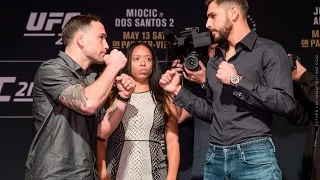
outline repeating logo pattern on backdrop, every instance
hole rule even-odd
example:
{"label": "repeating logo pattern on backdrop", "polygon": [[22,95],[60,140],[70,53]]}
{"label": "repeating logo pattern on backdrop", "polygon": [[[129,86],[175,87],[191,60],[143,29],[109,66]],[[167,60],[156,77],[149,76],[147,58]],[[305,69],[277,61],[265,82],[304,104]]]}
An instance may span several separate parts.
{"label": "repeating logo pattern on backdrop", "polygon": [[22,36],[29,37],[35,37],[33,38],[40,37],[57,37],[56,41],[53,43],[56,45],[62,45],[61,32],[62,29],[67,22],[68,21],[73,17],[82,13],[78,12],[31,12],[28,19],[25,32]]}
{"label": "repeating logo pattern on backdrop", "polygon": [[[26,60],[22,61],[0,61],[0,66],[3,68],[1,72],[3,74],[0,78],[0,103],[3,105],[0,112],[0,118],[30,118],[32,114],[31,115],[31,111],[32,105],[31,104],[33,100],[32,97],[32,92],[34,84],[33,79],[34,79],[34,75],[37,69],[42,62],[43,61],[31,61]],[[27,72],[22,75],[16,74],[20,71],[21,72]],[[12,71],[13,64],[15,67],[15,71]],[[26,67],[28,67],[28,71],[26,71]]]}

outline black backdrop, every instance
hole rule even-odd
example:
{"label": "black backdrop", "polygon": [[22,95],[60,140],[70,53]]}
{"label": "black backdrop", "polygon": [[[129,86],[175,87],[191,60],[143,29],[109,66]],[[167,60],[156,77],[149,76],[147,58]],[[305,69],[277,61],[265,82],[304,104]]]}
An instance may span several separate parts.
{"label": "black backdrop", "polygon": [[[123,49],[132,41],[143,40],[152,43],[157,52],[162,65],[165,57],[165,42],[161,33],[166,28],[170,29],[176,34],[188,27],[199,27],[200,31],[205,31],[206,13],[206,7],[203,1],[167,0],[114,0],[104,1],[98,0],[89,2],[84,0],[54,1],[46,1],[34,0],[22,2],[10,2],[6,5],[2,4],[0,8],[1,20],[0,34],[1,38],[0,48],[1,52],[0,59],[0,153],[0,179],[11,180],[19,180],[23,179],[25,159],[32,139],[31,99],[32,81],[37,68],[41,62],[49,58],[55,57],[62,48],[59,35],[63,24],[72,15],[91,12],[102,16],[108,35],[107,39],[111,49],[116,48]],[[260,36],[274,40],[281,44],[287,51],[300,54],[302,58],[302,63],[309,70],[317,74],[318,60],[320,53],[320,14],[320,4],[318,0],[293,1],[285,0],[280,1],[276,0],[249,0],[250,9],[248,18],[251,28],[255,29]],[[274,140],[277,148],[277,156],[285,179],[290,180],[299,179],[306,127],[298,127],[289,125],[283,118],[275,116],[273,127]],[[192,148],[192,134],[193,128],[190,122],[180,126],[180,133],[182,156],[179,179],[187,180],[190,175]],[[149,9],[145,14],[144,9]]]}

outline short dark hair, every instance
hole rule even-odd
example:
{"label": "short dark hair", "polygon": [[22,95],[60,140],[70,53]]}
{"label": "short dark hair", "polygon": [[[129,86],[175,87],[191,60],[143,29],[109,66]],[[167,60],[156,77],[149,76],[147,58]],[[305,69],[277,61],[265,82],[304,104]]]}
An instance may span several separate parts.
{"label": "short dark hair", "polygon": [[205,3],[208,7],[212,2],[214,2],[219,6],[221,4],[234,4],[238,5],[241,9],[245,17],[247,16],[249,7],[247,0],[206,0]]}
{"label": "short dark hair", "polygon": [[63,28],[62,33],[62,41],[64,46],[66,46],[71,42],[74,37],[75,33],[80,29],[83,29],[90,26],[90,23],[93,21],[98,22],[102,22],[101,17],[97,15],[91,14],[83,14],[72,17],[68,22],[67,22]]}

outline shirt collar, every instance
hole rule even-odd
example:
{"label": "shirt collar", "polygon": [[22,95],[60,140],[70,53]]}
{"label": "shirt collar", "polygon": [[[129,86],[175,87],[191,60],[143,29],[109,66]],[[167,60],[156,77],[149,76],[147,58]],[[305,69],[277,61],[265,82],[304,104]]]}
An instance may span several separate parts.
{"label": "shirt collar", "polygon": [[61,58],[65,61],[72,71],[76,72],[80,72],[80,70],[83,70],[81,66],[76,62],[68,55],[65,52],[61,51],[60,51],[58,55]]}
{"label": "shirt collar", "polygon": [[[241,41],[236,44],[236,48],[240,46],[245,47],[251,51],[253,50],[256,40],[258,37],[257,33],[253,30],[251,30]],[[228,48],[228,44],[227,41],[225,41],[221,43],[215,48],[215,54],[218,54],[219,52],[219,51],[223,54],[225,54],[225,52]]]}
{"label": "shirt collar", "polygon": [[253,30],[252,30],[239,42],[245,46],[251,51],[253,50],[256,40],[258,37],[257,33]]}

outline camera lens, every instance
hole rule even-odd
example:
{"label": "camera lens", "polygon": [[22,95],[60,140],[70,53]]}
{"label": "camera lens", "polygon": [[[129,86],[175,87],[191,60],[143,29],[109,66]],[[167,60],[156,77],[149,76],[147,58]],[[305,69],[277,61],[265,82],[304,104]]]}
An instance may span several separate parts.
{"label": "camera lens", "polygon": [[190,59],[188,62],[188,66],[194,66],[196,64],[195,59]]}
{"label": "camera lens", "polygon": [[193,55],[189,55],[185,60],[185,67],[190,70],[197,70],[199,66],[199,58],[198,60],[197,56]]}

